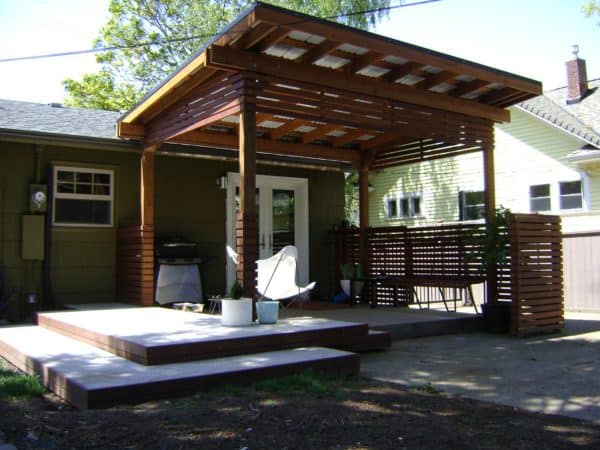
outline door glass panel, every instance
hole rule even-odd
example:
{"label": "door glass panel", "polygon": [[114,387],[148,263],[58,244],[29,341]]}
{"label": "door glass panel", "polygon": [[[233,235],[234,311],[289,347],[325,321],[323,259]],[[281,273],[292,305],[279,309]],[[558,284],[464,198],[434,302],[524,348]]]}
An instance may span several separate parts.
{"label": "door glass panel", "polygon": [[272,229],[273,237],[272,249],[273,253],[278,253],[285,245],[295,245],[295,199],[293,190],[287,190],[273,189],[273,225]]}

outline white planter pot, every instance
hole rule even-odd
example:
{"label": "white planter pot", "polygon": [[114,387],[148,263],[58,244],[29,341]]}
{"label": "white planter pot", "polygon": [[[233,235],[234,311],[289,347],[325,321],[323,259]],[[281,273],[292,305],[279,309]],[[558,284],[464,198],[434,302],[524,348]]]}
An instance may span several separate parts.
{"label": "white planter pot", "polygon": [[249,326],[252,322],[252,298],[242,298],[240,299],[222,299],[221,308],[221,324],[225,326]]}
{"label": "white planter pot", "polygon": [[[351,280],[345,279],[339,281],[342,289],[347,296],[350,296],[351,290]],[[354,292],[355,296],[360,295],[364,283],[361,281],[353,281],[354,285]]]}

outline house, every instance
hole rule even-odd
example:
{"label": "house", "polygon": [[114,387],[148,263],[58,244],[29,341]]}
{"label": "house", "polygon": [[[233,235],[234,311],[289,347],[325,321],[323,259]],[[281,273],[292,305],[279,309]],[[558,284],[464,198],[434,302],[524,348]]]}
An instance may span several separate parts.
{"label": "house", "polygon": [[[590,242],[599,239],[600,229],[600,79],[587,80],[585,61],[575,54],[575,58],[567,62],[567,86],[553,90],[510,107],[511,122],[495,125],[495,155],[496,203],[518,213],[539,213],[560,215],[565,236],[565,276],[567,307],[574,309],[600,309],[596,287],[600,281],[599,276],[589,263],[584,270],[582,261],[594,259],[598,254],[581,253],[599,244]],[[372,226],[386,226],[395,224],[420,225],[444,222],[475,221],[483,218],[485,209],[481,153],[473,153],[446,159],[394,168],[374,174],[370,179],[374,189],[370,199],[370,218]],[[571,248],[577,240],[579,251],[573,255]],[[589,242],[580,241],[585,237]]]}
{"label": "house", "polygon": [[[317,281],[316,296],[330,298],[335,289],[331,229],[344,218],[344,171],[359,171],[361,229],[368,227],[369,175],[373,170],[422,160],[433,161],[459,154],[484,151],[484,166],[491,167],[493,151],[492,123],[508,121],[507,107],[541,94],[539,82],[422,48],[266,4],[256,3],[125,114],[5,101],[0,105],[0,204],[2,253],[0,265],[17,291],[19,300],[40,298],[43,305],[121,300],[152,305],[155,267],[152,252],[156,236],[178,235],[198,243],[201,256],[213,257],[202,266],[205,294],[221,293],[236,275],[250,292],[254,285],[256,259],[271,254],[286,243],[294,243],[299,249],[300,282]],[[241,258],[236,270],[225,263],[224,244],[236,245]],[[487,193],[493,192],[493,176],[485,184]],[[493,214],[493,200],[487,203],[487,216]],[[48,197],[47,210],[41,203],[45,189]],[[425,139],[429,147],[425,153],[418,150]],[[363,258],[367,249],[365,239],[360,240]]]}

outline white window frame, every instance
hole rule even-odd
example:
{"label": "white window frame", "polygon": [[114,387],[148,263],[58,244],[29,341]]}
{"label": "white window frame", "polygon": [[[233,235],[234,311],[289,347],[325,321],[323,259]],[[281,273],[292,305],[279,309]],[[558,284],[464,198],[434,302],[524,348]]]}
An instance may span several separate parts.
{"label": "white window frame", "polygon": [[[528,204],[526,210],[532,213],[566,215],[573,213],[575,214],[587,211],[590,209],[590,194],[589,177],[583,172],[579,178],[566,177],[563,179],[547,181],[541,180],[534,180],[537,182],[530,182],[527,187],[526,196]],[[561,200],[560,189],[561,183],[569,183],[571,182],[580,182],[581,190],[581,207],[577,208],[561,209]],[[540,185],[550,185],[550,210],[531,211],[531,202],[530,190],[531,186],[537,186]]]}
{"label": "white window frame", "polygon": [[[536,184],[530,184],[528,187],[528,197],[529,203],[528,208],[529,212],[534,213],[542,213],[551,212],[553,203],[552,198],[552,183],[538,183]],[[548,209],[540,210],[533,211],[531,205],[531,201],[535,199],[544,199],[546,198],[549,200],[550,206]],[[539,186],[548,186],[548,196],[542,197],[531,197],[531,188]]]}
{"label": "white window frame", "polygon": [[[114,226],[114,198],[115,170],[92,167],[63,165],[55,165],[53,168],[53,176],[52,219],[53,226],[68,227],[97,227],[108,228]],[[100,223],[86,223],[64,222],[58,222],[56,218],[56,203],[57,199],[83,200],[98,201],[109,201],[110,207],[110,220],[108,224]],[[68,193],[58,192],[58,178],[57,176],[59,171],[87,173],[92,174],[92,180],[94,174],[108,174],[110,178],[109,188],[110,190],[110,195],[92,194]]]}
{"label": "white window frame", "polygon": [[[573,180],[562,180],[557,183],[557,207],[560,212],[576,212],[585,210],[586,206],[586,200],[584,188],[585,185],[583,179],[577,179]],[[560,191],[562,183],[572,183],[579,182],[580,186],[580,194],[567,194],[564,196],[572,197],[576,195],[579,195],[581,199],[581,207],[577,208],[562,208],[561,205],[563,196]]]}
{"label": "white window frame", "polygon": [[[485,200],[485,190],[478,189],[474,189],[468,190],[464,189],[459,191],[459,195],[462,197],[461,204],[462,211],[460,211],[460,221],[465,222],[471,222],[480,221],[485,218],[485,207],[486,209]],[[472,207],[479,206],[483,206],[484,213],[484,217],[479,218],[475,219],[469,218],[466,217],[467,205],[466,198],[467,200],[467,194],[471,194],[473,193],[481,193],[483,196],[483,203],[471,205],[468,206]]]}
{"label": "white window frame", "polygon": [[[386,196],[384,199],[385,220],[397,220],[418,218],[423,216],[423,198],[422,193],[403,193],[405,194]],[[405,199],[408,199],[408,207],[409,209],[408,214],[402,214],[401,201]],[[394,202],[396,209],[396,215],[392,216],[390,213],[389,203]],[[419,213],[415,213],[414,208],[414,199],[419,199]]]}

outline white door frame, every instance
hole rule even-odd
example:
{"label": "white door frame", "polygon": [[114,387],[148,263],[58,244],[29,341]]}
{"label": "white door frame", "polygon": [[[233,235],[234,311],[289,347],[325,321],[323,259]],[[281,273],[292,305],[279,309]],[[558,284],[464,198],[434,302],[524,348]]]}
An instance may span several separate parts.
{"label": "white door frame", "polygon": [[[298,250],[298,280],[301,285],[307,284],[309,277],[309,234],[308,179],[304,178],[282,177],[278,176],[256,175],[256,186],[259,190],[260,217],[258,218],[259,232],[267,242],[272,241],[265,235],[272,234],[272,197],[270,193],[275,189],[294,190],[295,217],[295,245]],[[226,234],[227,244],[235,249],[235,188],[239,186],[239,173],[227,172],[226,208]],[[227,257],[226,266],[226,282],[228,291],[235,277],[235,266]],[[265,256],[265,251],[259,248],[260,258]]]}

